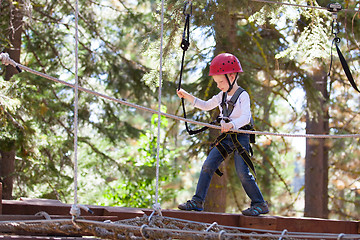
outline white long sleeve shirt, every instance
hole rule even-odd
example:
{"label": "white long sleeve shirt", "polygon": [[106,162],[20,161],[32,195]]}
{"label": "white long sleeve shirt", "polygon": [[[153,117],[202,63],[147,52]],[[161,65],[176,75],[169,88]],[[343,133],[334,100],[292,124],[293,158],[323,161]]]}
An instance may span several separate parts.
{"label": "white long sleeve shirt", "polygon": [[[244,126],[250,123],[251,117],[250,103],[250,99],[249,94],[245,91],[243,91],[238,98],[234,106],[233,111],[229,117],[230,121],[233,125],[235,129],[239,129]],[[193,106],[202,110],[207,111],[211,110],[218,106],[220,111],[220,117],[222,117],[222,109],[221,104],[223,92],[221,92],[215,95],[210,99],[206,101],[200,99],[195,97],[193,104]],[[230,100],[232,96],[228,94],[226,101]]]}

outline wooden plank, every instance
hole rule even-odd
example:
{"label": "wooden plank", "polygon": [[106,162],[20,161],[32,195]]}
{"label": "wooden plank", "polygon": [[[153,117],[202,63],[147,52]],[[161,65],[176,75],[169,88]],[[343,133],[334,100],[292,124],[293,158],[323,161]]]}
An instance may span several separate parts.
{"label": "wooden plank", "polygon": [[41,220],[45,218],[41,216],[29,215],[0,215],[0,221],[9,221],[26,220]]}
{"label": "wooden plank", "polygon": [[[43,216],[29,215],[0,215],[0,221],[11,221],[30,220],[45,220],[45,217]],[[120,219],[116,216],[81,216],[82,218],[87,220],[102,221],[109,220],[113,221],[117,221]],[[67,219],[71,220],[72,218],[72,216],[68,215],[49,215],[50,219]]]}
{"label": "wooden plank", "polygon": [[240,214],[238,227],[250,228],[257,229],[274,230],[278,230],[277,224],[277,218],[272,216],[264,216],[266,215],[254,217],[250,216],[241,215]]}
{"label": "wooden plank", "polygon": [[291,232],[301,232],[324,233],[334,233],[341,234],[339,233],[350,234],[356,234],[358,223],[353,221],[344,221],[324,219],[312,218],[297,218],[274,216],[260,216],[256,217],[242,216],[239,223],[240,227],[253,228],[271,230],[282,231],[285,229]]}
{"label": "wooden plank", "polygon": [[[20,201],[12,200],[3,200],[3,214],[22,215],[34,215],[39,212],[43,211],[51,215],[70,215],[71,204],[64,204],[57,200],[41,199],[25,199],[21,198]],[[104,207],[94,207],[93,209],[90,207],[94,214],[95,215],[104,215]],[[93,214],[91,214],[81,209],[81,216],[89,216]]]}
{"label": "wooden plank", "polygon": [[141,217],[144,215],[144,211],[143,211],[140,209],[133,208],[119,207],[104,207],[104,215],[112,216],[116,216],[117,218],[117,220],[121,220],[134,218],[137,217]]}
{"label": "wooden plank", "polygon": [[0,216],[2,213],[2,184],[0,181]]}
{"label": "wooden plank", "polygon": [[3,200],[3,214],[12,215],[34,215],[39,212],[44,211],[50,214],[66,215],[69,214],[70,208],[71,207],[56,200],[50,200],[38,199],[36,200],[22,200],[18,201],[14,200]]}
{"label": "wooden plank", "polygon": [[[284,226],[289,231],[303,232],[326,233],[334,233],[341,234],[339,233],[350,234],[356,234],[357,223],[352,221],[345,221],[325,219],[313,218],[296,218],[282,217],[278,217],[277,222],[279,226]],[[277,230],[282,230],[278,228]]]}
{"label": "wooden plank", "polygon": [[211,212],[195,212],[191,211],[169,210],[162,210],[162,215],[168,217],[176,218],[193,221],[204,223],[208,223],[211,224],[215,222],[220,225],[233,226],[238,226],[240,214],[219,213]]}
{"label": "wooden plank", "polygon": [[88,239],[97,240],[101,240],[98,238],[92,237],[94,238],[88,237],[84,237],[86,238],[80,237],[73,237],[51,236],[33,236],[15,235],[1,235],[0,238],[2,240],[81,240]]}
{"label": "wooden plank", "polygon": [[[360,222],[356,221],[346,221],[311,218],[298,218],[274,216],[264,215],[256,217],[245,216],[240,214],[217,213],[209,212],[196,212],[192,211],[168,210],[164,209],[161,211],[163,216],[211,224],[216,221],[219,225],[240,227],[256,229],[272,230],[281,231],[285,229],[291,232],[335,233],[356,234],[360,234]],[[70,217],[70,211],[71,205],[62,203],[56,200],[40,199],[21,199],[20,201],[8,200],[3,200],[2,208],[4,215],[28,215],[32,217],[37,213],[43,211],[52,216],[66,216]],[[107,220],[115,221],[120,220],[141,217],[145,214],[148,216],[154,211],[151,209],[143,209],[119,207],[110,207],[87,205],[95,214],[91,215],[83,210],[80,215],[86,219],[96,219],[100,221]]]}

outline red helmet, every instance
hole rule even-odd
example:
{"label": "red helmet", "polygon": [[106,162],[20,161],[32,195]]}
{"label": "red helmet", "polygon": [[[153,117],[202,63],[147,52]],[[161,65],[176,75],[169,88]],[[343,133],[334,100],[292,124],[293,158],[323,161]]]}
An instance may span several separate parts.
{"label": "red helmet", "polygon": [[224,74],[235,73],[243,72],[242,68],[238,59],[233,55],[229,53],[221,53],[214,58],[211,63],[210,66],[209,76]]}

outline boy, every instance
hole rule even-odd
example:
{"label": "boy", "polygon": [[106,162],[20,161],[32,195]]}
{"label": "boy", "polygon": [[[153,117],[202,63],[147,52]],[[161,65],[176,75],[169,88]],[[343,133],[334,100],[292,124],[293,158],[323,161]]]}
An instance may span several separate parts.
{"label": "boy", "polygon": [[[248,129],[251,120],[250,101],[248,93],[238,86],[236,81],[239,73],[243,72],[239,60],[233,55],[229,53],[223,53],[216,56],[211,62],[209,74],[214,80],[221,92],[213,97],[208,101],[204,101],[193,96],[182,89],[177,90],[178,96],[191,102],[193,106],[203,110],[209,111],[219,106],[220,111],[221,137],[216,140],[216,145],[210,152],[202,167],[195,194],[192,199],[178,206],[179,209],[190,211],[190,210],[203,211],[204,201],[213,175],[227,155],[235,152],[234,156],[236,171],[239,178],[246,193],[251,200],[251,207],[241,212],[245,215],[252,216],[257,216],[261,214],[265,214],[269,212],[267,203],[263,198],[262,194],[255,181],[255,176],[249,170],[254,170],[250,159],[242,156],[244,156],[244,148],[248,153],[250,148],[249,134],[244,134],[231,132],[231,129]],[[230,105],[232,95],[241,93],[234,103],[231,111]]]}

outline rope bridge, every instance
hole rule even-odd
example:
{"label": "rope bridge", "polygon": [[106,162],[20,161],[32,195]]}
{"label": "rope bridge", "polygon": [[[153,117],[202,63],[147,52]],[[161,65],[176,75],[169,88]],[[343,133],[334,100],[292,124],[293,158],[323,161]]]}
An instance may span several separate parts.
{"label": "rope bridge", "polygon": [[[78,85],[78,1],[76,0],[75,15],[75,84],[69,83],[32,69],[20,64],[11,59],[7,53],[0,53],[0,61],[5,65],[12,65],[20,72],[23,70],[67,86],[73,88],[75,92],[74,128],[74,204],[70,212],[73,217],[72,220],[53,220],[49,219],[41,221],[7,221],[0,222],[0,232],[6,233],[7,232],[13,233],[19,231],[35,233],[52,233],[68,235],[91,235],[103,238],[112,239],[169,239],[173,238],[180,239],[240,239],[244,237],[252,239],[259,239],[263,238],[272,239],[281,239],[285,237],[288,239],[306,239],[310,238],[333,239],[360,239],[360,235],[330,234],[325,234],[291,233],[284,229],[282,232],[265,230],[269,233],[257,233],[262,230],[257,230],[255,234],[253,229],[245,229],[220,226],[215,223],[210,225],[177,219],[166,218],[161,216],[160,205],[158,202],[158,190],[160,130],[160,116],[164,116],[172,119],[215,129],[221,130],[221,127],[207,123],[200,122],[170,114],[161,112],[161,94],[162,70],[164,6],[164,0],[162,0],[161,9],[161,36],[160,59],[158,110],[156,110],[122,100],[82,87]],[[131,107],[158,115],[157,161],[156,170],[156,192],[154,208],[154,212],[148,217],[125,220],[114,223],[90,221],[89,220],[79,219],[80,211],[79,207],[85,207],[77,203],[77,156],[78,90],[115,102]],[[282,137],[329,138],[360,138],[360,134],[330,135],[302,134],[276,133],[258,131],[240,130],[233,130],[234,132],[252,134],[276,136]],[[153,216],[155,212],[160,216]],[[84,209],[90,212],[92,210]],[[241,231],[250,232],[245,233]]]}
{"label": "rope bridge", "polygon": [[155,216],[150,220],[144,213],[144,216],[114,222],[108,221],[103,222],[81,219],[72,220],[68,219],[27,220],[23,221],[6,221],[0,222],[0,232],[5,233],[23,233],[59,235],[70,236],[93,236],[105,239],[134,239],[138,240],[143,239],[220,239],[218,240],[227,239],[288,239],[360,239],[360,234],[343,234],[296,232],[291,232],[286,230],[280,231],[226,226],[220,225],[214,222],[212,224],[161,216]]}

